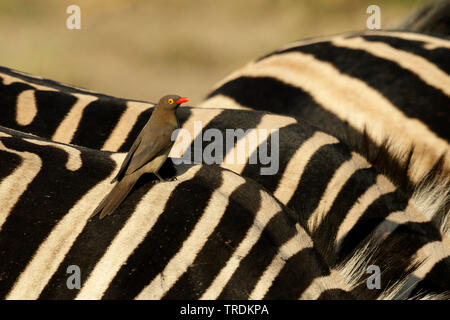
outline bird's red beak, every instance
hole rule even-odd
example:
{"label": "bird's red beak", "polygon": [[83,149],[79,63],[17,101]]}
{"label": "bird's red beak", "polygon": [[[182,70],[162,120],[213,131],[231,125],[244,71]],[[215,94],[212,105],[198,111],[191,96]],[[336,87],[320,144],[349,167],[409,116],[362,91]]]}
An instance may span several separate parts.
{"label": "bird's red beak", "polygon": [[183,97],[179,98],[176,102],[178,104],[184,103],[189,101],[187,97]]}

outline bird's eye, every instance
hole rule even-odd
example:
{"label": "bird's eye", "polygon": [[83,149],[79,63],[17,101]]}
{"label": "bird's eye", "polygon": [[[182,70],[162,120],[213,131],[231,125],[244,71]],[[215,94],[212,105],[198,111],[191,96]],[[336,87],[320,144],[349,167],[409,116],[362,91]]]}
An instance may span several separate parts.
{"label": "bird's eye", "polygon": [[173,99],[170,99],[168,100],[169,104],[173,104]]}

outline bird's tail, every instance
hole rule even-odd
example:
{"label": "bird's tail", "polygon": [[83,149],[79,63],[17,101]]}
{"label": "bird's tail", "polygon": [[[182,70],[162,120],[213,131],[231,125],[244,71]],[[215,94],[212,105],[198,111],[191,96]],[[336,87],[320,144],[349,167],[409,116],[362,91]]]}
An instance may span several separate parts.
{"label": "bird's tail", "polygon": [[114,212],[117,207],[118,207],[128,194],[136,182],[137,180],[135,175],[127,175],[129,176],[124,176],[122,180],[116,183],[114,187],[110,192],[101,202],[93,212],[91,216],[92,217],[101,212],[100,219]]}

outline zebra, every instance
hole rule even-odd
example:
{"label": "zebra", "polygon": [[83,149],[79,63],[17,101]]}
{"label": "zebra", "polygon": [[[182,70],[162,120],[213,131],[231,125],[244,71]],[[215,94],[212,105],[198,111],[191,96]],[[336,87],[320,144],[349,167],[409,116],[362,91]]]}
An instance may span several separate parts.
{"label": "zebra", "polygon": [[[22,195],[10,213],[3,210],[0,236],[2,280],[0,284],[1,297],[16,299],[76,298],[80,299],[113,298],[211,298],[262,297],[266,295],[295,298],[300,296],[351,297],[351,293],[342,291],[338,285],[342,280],[337,273],[331,273],[316,251],[306,231],[293,220],[280,203],[253,182],[216,166],[195,166],[178,175],[178,180],[167,184],[143,184],[130,200],[134,203],[130,212],[113,216],[114,222],[102,225],[98,220],[88,224],[89,210],[98,195],[108,187],[108,181],[115,172],[123,154],[106,152],[70,145],[61,144],[1,127],[1,161],[7,160],[11,167],[2,172],[2,186],[29,192],[30,196]],[[65,287],[65,268],[72,263],[78,263],[88,279],[78,293]],[[54,188],[48,188],[49,178],[69,188],[81,190],[80,179],[89,191],[82,194],[73,192],[68,198],[61,193],[46,194]],[[306,277],[303,273],[294,289],[292,279],[282,272],[284,265],[311,273]],[[254,265],[246,256],[259,255],[260,265]],[[45,156],[51,157],[54,166],[59,162],[58,170],[54,170]],[[45,204],[36,202],[35,197],[48,199]],[[25,219],[20,228],[15,228],[21,219]],[[35,210],[36,206],[44,206],[47,210]],[[248,195],[255,197],[253,202],[248,202]],[[22,179],[35,175],[32,181]],[[215,261],[211,261],[211,253],[215,254]],[[68,203],[74,205],[66,212]],[[234,224],[237,218],[241,224]]]}
{"label": "zebra", "polygon": [[[375,262],[381,264],[385,256],[369,250],[370,240],[362,250],[356,250],[348,259],[331,270],[310,236],[301,226],[292,212],[257,183],[218,166],[195,166],[179,172],[177,181],[155,185],[147,180],[138,188],[106,225],[98,220],[88,222],[90,212],[110,186],[108,181],[116,173],[124,154],[101,151],[73,145],[62,144],[2,127],[0,136],[2,163],[8,163],[9,167],[2,169],[1,198],[12,197],[9,204],[3,202],[0,236],[2,281],[0,281],[0,295],[8,299],[65,299],[134,298],[138,299],[179,298],[222,299],[299,298],[357,298],[372,297],[373,293],[361,287],[360,280],[364,278],[364,263]],[[65,284],[67,266],[77,264],[87,277],[80,291],[69,290]],[[378,298],[394,297],[400,293],[408,278],[403,275],[404,280],[377,292]],[[396,270],[390,270],[400,281],[405,270],[395,265]],[[398,239],[402,245],[411,245],[410,239]],[[443,297],[430,294],[419,296],[423,298]]]}
{"label": "zebra", "polygon": [[[450,103],[450,82],[448,61],[450,42],[447,38],[408,32],[384,31],[366,31],[313,39],[291,43],[250,63],[231,74],[217,84],[206,100],[198,107],[211,108],[224,108],[261,110],[288,115],[305,120],[342,139],[359,151],[364,152],[363,147],[373,151],[370,160],[376,164],[377,149],[389,144],[392,162],[388,167],[382,163],[378,168],[393,178],[405,163],[396,158],[404,158],[408,167],[408,179],[402,183],[405,189],[411,190],[422,177],[429,172],[441,157],[447,158],[444,166],[448,168],[449,133],[446,125],[450,120],[447,108]],[[365,142],[362,146],[352,140]],[[359,136],[355,140],[347,137]]]}
{"label": "zebra", "polygon": [[[284,122],[289,124],[285,128],[281,128],[280,131],[281,141],[296,141],[297,145],[291,146],[288,148],[288,155],[281,154],[280,159],[289,159],[294,158],[294,160],[290,166],[288,162],[280,164],[280,167],[284,170],[283,174],[278,177],[279,179],[283,176],[290,177],[295,176],[299,177],[299,174],[292,170],[292,168],[298,170],[298,165],[295,161],[301,161],[305,162],[306,157],[307,152],[298,147],[303,143],[307,148],[311,148],[313,152],[318,150],[323,152],[325,154],[330,153],[330,150],[323,149],[324,151],[320,150],[321,147],[329,147],[331,144],[331,150],[342,150],[343,145],[339,143],[336,139],[325,134],[319,132],[317,136],[314,136],[315,133],[310,129],[313,132],[304,133],[305,137],[301,137],[298,133],[299,129],[292,119],[282,120],[284,117],[264,114],[262,114],[258,117],[265,119],[266,125],[273,128],[277,124],[279,125]],[[230,110],[224,110],[222,114],[214,119],[209,125],[215,128],[220,128],[221,125],[224,131],[228,126],[226,114],[234,115],[233,118],[235,118],[237,112],[247,114],[238,116],[238,118],[248,122],[251,119],[255,120],[255,112],[241,111],[237,111],[235,110],[230,114]],[[286,182],[283,181],[273,184],[274,177],[263,182],[261,175],[259,182],[276,195],[284,195],[290,191],[290,190],[285,188]],[[195,114],[195,119],[206,119],[209,115],[209,110],[199,109],[201,110],[190,110],[190,113]],[[316,191],[310,193],[300,192],[295,192],[296,190],[291,191],[291,194],[296,194],[300,197],[297,202],[303,204],[305,203],[304,198],[310,198],[312,194],[316,193]],[[351,157],[349,151],[347,155],[338,157],[337,153],[330,157],[333,161],[343,163]],[[241,173],[246,171],[253,172],[258,169],[253,165],[247,165],[245,169],[241,168],[240,170],[236,166],[230,169],[241,172]],[[323,192],[321,194],[320,190],[324,184],[324,183],[317,183],[317,196],[314,197],[316,204],[320,200],[320,196]],[[324,175],[325,185],[329,182],[327,179],[332,177]],[[193,124],[188,121],[187,125],[183,121],[183,125],[187,128]],[[368,181],[366,188],[369,189],[372,183]],[[330,159],[326,159],[327,165],[330,165]],[[294,148],[298,148],[297,152],[293,155]],[[311,137],[313,142],[307,143],[307,142]],[[357,172],[356,177],[361,180],[358,176],[361,172]],[[285,149],[282,144],[280,150]],[[302,155],[301,159],[298,159],[298,155]],[[339,148],[334,148],[336,143]],[[297,133],[297,137],[291,137]],[[304,169],[308,168],[304,163]],[[368,164],[365,164],[361,167],[368,166]],[[328,232],[326,232],[327,236],[329,242]],[[254,174],[249,174],[249,176],[254,176]],[[286,198],[281,200],[286,202]],[[273,190],[274,186],[278,189]],[[291,173],[288,167],[291,167]],[[295,200],[293,206],[295,209]],[[309,130],[302,129],[307,132]],[[286,135],[286,139],[282,138]],[[319,159],[324,156],[322,154]],[[356,159],[360,157],[356,155]],[[360,212],[362,216],[364,212]],[[324,166],[319,164],[319,167]],[[213,113],[217,115],[217,112]],[[297,157],[294,157],[296,153]],[[201,114],[203,113],[207,116]]]}
{"label": "zebra", "polygon": [[[450,43],[446,38],[407,32],[384,31],[380,32],[359,32],[302,41],[289,44],[246,65],[219,82],[199,108],[224,108],[246,110],[262,110],[291,116],[300,122],[306,120],[350,145],[357,152],[363,154],[370,163],[399,187],[397,191],[407,199],[440,199],[441,209],[426,209],[416,202],[416,206],[421,208],[422,213],[438,222],[436,229],[442,231],[445,247],[448,247],[447,236],[448,193],[449,187],[448,131],[445,126],[450,120],[447,108],[450,102],[450,78],[448,74],[448,51]],[[305,193],[297,205],[302,205],[322,194],[328,183],[324,181],[319,192]],[[405,91],[409,82],[416,91]],[[448,256],[444,255],[441,264],[448,264]],[[318,213],[313,206],[306,211]],[[329,222],[324,224],[327,229],[334,224]],[[304,189],[312,185],[305,182]],[[380,73],[372,68],[382,68]],[[309,228],[315,228],[309,220]],[[436,189],[424,187],[434,185]],[[333,174],[337,167],[330,170]],[[369,222],[359,222],[363,225]]]}

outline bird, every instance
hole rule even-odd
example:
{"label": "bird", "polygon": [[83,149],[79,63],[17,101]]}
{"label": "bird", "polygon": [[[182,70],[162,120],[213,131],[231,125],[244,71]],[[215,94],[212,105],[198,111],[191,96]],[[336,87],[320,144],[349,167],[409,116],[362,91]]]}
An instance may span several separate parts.
{"label": "bird", "polygon": [[133,143],[126,156],[116,176],[112,179],[111,183],[117,182],[111,191],[101,202],[93,212],[90,217],[91,218],[100,212],[100,219],[114,212],[129,193],[142,174],[147,173],[152,173],[156,175],[161,182],[165,181],[158,173],[158,171],[166,160],[173,145],[172,136],[173,131],[180,127],[176,115],[176,110],[181,104],[189,101],[187,97],[183,97],[176,95],[166,95],[160,99],[151,116]]}

